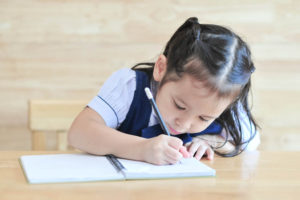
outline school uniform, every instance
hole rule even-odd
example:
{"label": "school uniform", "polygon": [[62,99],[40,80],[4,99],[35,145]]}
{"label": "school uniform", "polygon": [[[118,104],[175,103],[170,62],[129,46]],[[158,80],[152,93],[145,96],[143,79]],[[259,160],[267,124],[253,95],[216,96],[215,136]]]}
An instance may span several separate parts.
{"label": "school uniform", "polygon": [[[163,131],[148,99],[143,88],[149,87],[154,95],[155,96],[156,91],[152,83],[153,83],[145,72],[124,68],[114,73],[104,84],[97,95],[89,102],[88,106],[99,114],[104,120],[107,126],[114,128],[122,132],[146,138],[151,138],[163,133]],[[187,133],[174,136],[181,139],[184,144],[192,141],[193,137],[205,134],[224,134],[222,126],[216,121],[214,121],[202,132],[191,134]],[[256,135],[247,146],[246,149],[251,150],[256,149],[260,142],[258,132]],[[251,131],[251,126],[247,120],[241,120],[243,135],[250,137],[249,129]],[[244,137],[244,142],[248,138]],[[244,116],[245,116],[245,113],[240,113]]]}

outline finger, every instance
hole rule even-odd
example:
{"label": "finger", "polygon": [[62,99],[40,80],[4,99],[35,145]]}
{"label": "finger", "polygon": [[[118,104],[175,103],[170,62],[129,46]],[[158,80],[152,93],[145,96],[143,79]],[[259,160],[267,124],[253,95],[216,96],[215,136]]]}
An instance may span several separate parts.
{"label": "finger", "polygon": [[174,159],[167,157],[166,160],[167,164],[174,164],[178,163],[179,160]]}
{"label": "finger", "polygon": [[165,165],[169,164],[169,163],[168,159],[164,159],[156,163],[156,165]]}
{"label": "finger", "polygon": [[191,157],[189,152],[187,150],[185,146],[182,146],[179,150],[179,151],[182,155],[184,158],[188,158]]}
{"label": "finger", "polygon": [[192,143],[193,142],[189,142],[184,144],[185,147],[189,147]]}
{"label": "finger", "polygon": [[183,147],[183,141],[181,139],[174,137],[169,137],[168,140],[168,145],[172,147],[177,150],[179,150],[182,145]]}
{"label": "finger", "polygon": [[166,151],[166,155],[168,158],[176,163],[178,161],[182,158],[182,154],[177,150],[171,147],[169,147]]}
{"label": "finger", "polygon": [[209,160],[213,160],[214,156],[214,151],[210,148],[209,147],[206,151],[207,159]]}
{"label": "finger", "polygon": [[177,163],[180,159],[179,155],[177,158],[176,156],[174,157],[175,156],[171,154],[174,154],[166,151],[164,157],[165,162],[168,164],[173,164]]}
{"label": "finger", "polygon": [[192,143],[189,147],[188,151],[191,156],[193,157],[196,152],[201,144],[202,143],[197,142],[196,143]]}
{"label": "finger", "polygon": [[200,146],[197,151],[197,152],[195,156],[196,159],[199,160],[202,158],[208,147],[209,146]]}

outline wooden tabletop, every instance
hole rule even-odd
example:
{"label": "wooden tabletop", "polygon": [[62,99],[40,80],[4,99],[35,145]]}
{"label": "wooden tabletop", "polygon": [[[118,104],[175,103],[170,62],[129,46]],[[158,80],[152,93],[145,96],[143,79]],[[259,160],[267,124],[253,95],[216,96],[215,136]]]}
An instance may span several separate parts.
{"label": "wooden tabletop", "polygon": [[216,170],[216,177],[210,177],[179,179],[157,180],[112,181],[100,182],[74,183],[44,184],[30,185],[27,181],[19,162],[20,155],[42,154],[57,153],[57,152],[11,151],[2,151],[0,154],[0,200],[27,199],[53,199],[57,200],[61,199],[66,200],[70,199],[74,200],[79,199],[131,199],[156,200],[161,199],[165,200],[190,199],[202,199],[207,200],[212,199],[216,200],[221,199],[247,199],[281,199],[288,200],[300,198],[300,152],[257,152],[245,153],[233,158],[227,158],[217,157],[212,161],[202,161]]}

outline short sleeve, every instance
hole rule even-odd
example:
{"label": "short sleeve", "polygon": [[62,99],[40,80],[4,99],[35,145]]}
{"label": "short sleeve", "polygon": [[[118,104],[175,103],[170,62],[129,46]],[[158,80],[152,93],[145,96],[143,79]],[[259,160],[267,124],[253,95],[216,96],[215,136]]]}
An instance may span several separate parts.
{"label": "short sleeve", "polygon": [[124,121],[127,114],[131,105],[136,87],[136,74],[133,70],[126,68],[119,70],[111,75],[105,82],[97,95],[88,103],[88,107],[96,111],[104,120],[107,126],[112,128],[116,128]]}

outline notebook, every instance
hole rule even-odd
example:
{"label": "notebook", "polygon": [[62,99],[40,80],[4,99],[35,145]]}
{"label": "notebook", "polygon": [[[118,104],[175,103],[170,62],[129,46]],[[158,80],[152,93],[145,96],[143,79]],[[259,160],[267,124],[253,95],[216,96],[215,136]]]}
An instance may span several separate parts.
{"label": "notebook", "polygon": [[213,176],[216,174],[215,170],[207,166],[194,158],[185,158],[176,164],[170,165],[164,165],[160,166],[151,164],[145,162],[123,159],[117,158],[111,155],[103,156],[99,156],[87,154],[55,154],[51,155],[27,155],[19,157],[26,177],[29,183],[35,184],[40,183],[78,182],[100,181],[115,180],[151,179],[176,178],[192,177]]}

